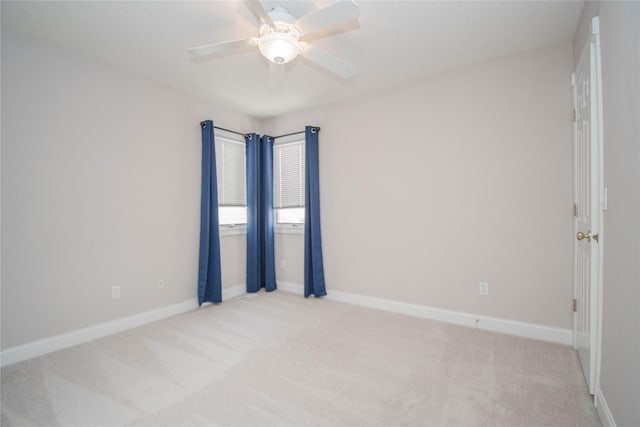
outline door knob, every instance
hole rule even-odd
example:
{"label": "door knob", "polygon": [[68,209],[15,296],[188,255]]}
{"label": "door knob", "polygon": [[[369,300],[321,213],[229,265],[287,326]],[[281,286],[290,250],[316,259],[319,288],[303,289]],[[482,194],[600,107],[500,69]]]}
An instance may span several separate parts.
{"label": "door knob", "polygon": [[598,234],[593,234],[593,236],[589,230],[587,233],[585,233],[578,231],[577,234],[577,239],[581,241],[584,239],[586,239],[590,242],[592,238],[597,242],[599,237]]}

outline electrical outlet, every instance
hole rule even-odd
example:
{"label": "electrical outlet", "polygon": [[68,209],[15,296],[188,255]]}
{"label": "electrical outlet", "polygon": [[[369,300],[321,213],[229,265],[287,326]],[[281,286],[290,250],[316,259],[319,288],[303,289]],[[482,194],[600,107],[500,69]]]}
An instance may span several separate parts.
{"label": "electrical outlet", "polygon": [[479,295],[485,296],[488,295],[489,290],[489,286],[487,282],[480,282],[479,285]]}
{"label": "electrical outlet", "polygon": [[281,259],[280,262],[280,267],[281,269],[285,269],[286,267],[286,261],[285,259]]}
{"label": "electrical outlet", "polygon": [[158,279],[157,282],[157,288],[161,289],[165,288],[165,286],[166,284],[164,279]]}
{"label": "electrical outlet", "polygon": [[121,290],[120,286],[113,286],[111,290],[111,295],[112,299],[119,299],[121,295]]}

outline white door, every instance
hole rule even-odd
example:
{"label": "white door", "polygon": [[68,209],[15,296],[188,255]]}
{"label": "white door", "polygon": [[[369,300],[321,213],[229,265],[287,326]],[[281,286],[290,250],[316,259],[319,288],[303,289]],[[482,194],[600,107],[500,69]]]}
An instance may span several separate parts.
{"label": "white door", "polygon": [[601,183],[602,161],[601,151],[602,143],[599,49],[598,17],[592,23],[591,33],[572,77],[574,101],[574,185],[575,218],[574,223],[575,242],[574,249],[574,342],[591,394],[594,394],[598,371],[600,315],[600,278],[602,229],[601,224],[602,198]]}

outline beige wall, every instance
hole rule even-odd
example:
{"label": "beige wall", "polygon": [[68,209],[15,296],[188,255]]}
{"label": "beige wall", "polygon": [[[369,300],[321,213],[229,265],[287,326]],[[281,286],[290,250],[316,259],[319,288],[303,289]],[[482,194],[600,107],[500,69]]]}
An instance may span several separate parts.
{"label": "beige wall", "polygon": [[[320,184],[325,270],[328,292],[334,290],[563,328],[571,328],[572,268],[572,161],[570,77],[573,59],[569,43],[502,58],[419,81],[376,94],[263,122],[261,129],[276,134],[300,130],[307,124],[320,125]],[[287,271],[277,268],[278,280],[302,282],[301,237],[287,235],[276,238],[276,263],[284,258]],[[489,281],[489,296],[478,296],[478,281]]]}
{"label": "beige wall", "polygon": [[[201,149],[199,121],[210,117],[226,127],[247,131],[255,129],[256,122],[248,118],[57,49],[2,34],[2,349],[187,300],[196,297],[199,222]],[[244,283],[244,270],[229,262],[244,254],[243,241],[235,237],[222,239],[225,287]],[[110,290],[115,284],[122,287],[122,299],[111,301]],[[160,277],[166,281],[165,289],[158,289],[155,282]]]}
{"label": "beige wall", "polygon": [[284,234],[276,233],[274,239],[276,267],[276,277],[278,281],[300,284],[304,283],[304,234]]}
{"label": "beige wall", "polygon": [[[498,59],[426,79],[373,95],[281,118],[259,122],[65,52],[16,38],[3,38],[2,217],[2,349],[195,297],[199,216],[200,132],[194,123],[210,117],[230,128],[278,133],[301,129],[305,124],[321,125],[321,184],[325,258],[328,289],[565,328],[570,328],[571,270],[571,149],[569,77],[572,66],[571,47],[567,44]],[[279,281],[302,283],[303,264],[302,235],[276,235],[276,266]],[[245,235],[221,237],[224,287],[245,283]],[[489,281],[490,296],[478,297],[478,281]],[[109,289],[116,284],[122,287],[122,299],[112,302]],[[165,290],[155,288],[157,277],[167,280]]]}
{"label": "beige wall", "polygon": [[220,236],[221,254],[221,264],[223,288],[228,288],[234,286],[246,287],[246,234],[236,235]]}
{"label": "beige wall", "polygon": [[640,426],[640,420],[640,69],[640,2],[602,2],[600,6],[600,21],[603,83],[604,155],[604,184],[608,190],[608,208],[604,216],[603,312],[602,363],[600,386],[617,426]]}

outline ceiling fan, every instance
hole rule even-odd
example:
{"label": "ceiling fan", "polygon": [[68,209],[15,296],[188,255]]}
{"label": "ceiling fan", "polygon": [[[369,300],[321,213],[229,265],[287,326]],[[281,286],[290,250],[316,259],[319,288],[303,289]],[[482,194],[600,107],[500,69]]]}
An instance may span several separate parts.
{"label": "ceiling fan", "polygon": [[259,20],[261,24],[258,37],[204,45],[187,49],[192,56],[204,56],[241,49],[250,46],[257,46],[261,54],[274,64],[286,64],[300,55],[320,66],[346,79],[353,77],[357,70],[356,66],[328,52],[306,42],[312,34],[316,36],[324,36],[324,34],[318,34],[338,25],[357,18],[359,14],[359,8],[355,0],[340,0],[328,6],[311,13],[300,18],[296,18],[290,14],[286,7],[280,6],[273,7],[271,11],[267,13],[259,0],[244,0],[245,4]]}

